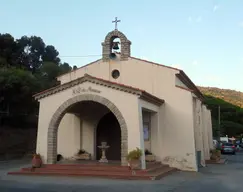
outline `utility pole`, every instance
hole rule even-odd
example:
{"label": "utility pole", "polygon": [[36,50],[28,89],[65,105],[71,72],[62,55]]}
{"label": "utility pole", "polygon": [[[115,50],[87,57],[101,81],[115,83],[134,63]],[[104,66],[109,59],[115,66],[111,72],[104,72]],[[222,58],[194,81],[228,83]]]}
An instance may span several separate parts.
{"label": "utility pole", "polygon": [[218,139],[220,142],[220,132],[221,120],[220,122],[221,119],[220,114],[221,110],[220,109],[220,104],[218,107]]}

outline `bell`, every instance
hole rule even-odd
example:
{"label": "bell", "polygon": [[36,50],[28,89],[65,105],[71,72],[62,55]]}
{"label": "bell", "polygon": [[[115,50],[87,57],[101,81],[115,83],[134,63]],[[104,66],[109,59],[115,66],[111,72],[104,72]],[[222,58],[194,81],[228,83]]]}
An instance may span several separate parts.
{"label": "bell", "polygon": [[118,50],[119,48],[118,44],[120,43],[118,42],[113,42],[113,46],[112,49]]}
{"label": "bell", "polygon": [[109,57],[111,58],[109,59],[115,59],[116,58],[116,54],[114,53],[110,53]]}

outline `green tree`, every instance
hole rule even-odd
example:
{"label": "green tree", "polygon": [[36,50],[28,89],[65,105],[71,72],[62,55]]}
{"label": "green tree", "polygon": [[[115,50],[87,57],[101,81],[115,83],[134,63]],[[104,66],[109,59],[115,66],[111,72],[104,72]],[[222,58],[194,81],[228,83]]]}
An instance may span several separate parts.
{"label": "green tree", "polygon": [[[59,83],[56,79],[57,76],[72,70],[72,67],[67,63],[61,63],[59,56],[58,58],[59,53],[53,45],[46,45],[41,37],[33,36],[23,36],[20,38],[15,40],[10,34],[0,34],[0,112],[5,111],[9,111],[11,117],[12,116],[18,114],[32,114],[38,110],[38,103],[33,99],[32,95],[45,89],[55,86]],[[17,121],[14,116],[10,121]]]}
{"label": "green tree", "polygon": [[212,118],[213,136],[217,136],[218,125],[219,111],[219,105],[220,107],[220,131],[221,135],[237,136],[243,133],[243,109],[238,106],[232,104],[220,98],[217,98],[213,96],[209,95],[205,95],[205,103],[207,104],[209,109],[211,110]]}
{"label": "green tree", "polygon": [[33,92],[36,92],[40,87],[40,83],[32,73],[28,71],[22,69],[12,68],[1,68],[0,71],[0,88],[1,98],[2,102],[1,102],[5,109],[6,109],[7,107],[11,114],[22,113],[31,113],[35,110],[36,104],[32,97]]}

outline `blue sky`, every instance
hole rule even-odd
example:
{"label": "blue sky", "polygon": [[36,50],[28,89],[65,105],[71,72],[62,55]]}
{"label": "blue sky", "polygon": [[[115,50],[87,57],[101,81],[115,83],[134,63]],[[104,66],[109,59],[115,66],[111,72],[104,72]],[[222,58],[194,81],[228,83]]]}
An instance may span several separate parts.
{"label": "blue sky", "polygon": [[42,37],[46,44],[53,44],[59,52],[62,60],[67,62],[71,65],[81,66],[99,58],[99,56],[81,57],[79,56],[96,55],[101,55],[102,48],[101,43],[108,32],[114,29],[114,25],[111,21],[117,16],[122,21],[118,25],[118,29],[123,32],[132,43],[131,51],[133,56],[171,66],[177,67],[183,69],[193,81],[196,85],[211,86],[233,89],[243,91],[243,0],[237,0],[136,0],[68,0],[45,0],[39,1],[21,0],[2,0],[0,6],[1,6],[0,17],[0,33],[10,33],[16,38],[26,35],[36,35]]}

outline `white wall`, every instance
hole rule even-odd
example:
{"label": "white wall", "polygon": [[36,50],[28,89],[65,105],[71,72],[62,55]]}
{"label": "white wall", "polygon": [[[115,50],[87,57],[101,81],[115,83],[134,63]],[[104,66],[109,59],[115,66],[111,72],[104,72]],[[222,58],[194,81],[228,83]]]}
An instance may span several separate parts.
{"label": "white wall", "polygon": [[213,139],[212,126],[211,111],[207,109],[207,115],[206,113],[207,119],[207,124],[208,132],[209,146],[210,149],[213,149],[213,145],[214,147],[213,143]]}
{"label": "white wall", "polygon": [[181,80],[176,77],[175,78],[175,85],[188,89],[188,87],[182,82],[181,81]]}
{"label": "white wall", "polygon": [[[176,94],[172,95],[170,100],[174,99],[174,102],[166,102],[164,110],[162,113],[164,114],[164,118],[160,120],[160,127],[161,127],[159,135],[161,139],[161,149],[160,154],[162,162],[176,168],[184,170],[193,171],[197,171],[195,149],[194,132],[193,119],[192,100],[191,93],[183,89],[178,89]],[[178,95],[180,99],[175,99]]]}
{"label": "white wall", "polygon": [[200,143],[201,159],[201,165],[204,166],[205,166],[205,150],[204,143],[203,138],[204,140],[204,132],[203,134],[204,130],[203,123],[202,124],[203,118],[202,103],[201,101],[197,99],[198,116],[199,120],[198,118],[199,128],[199,138],[198,138]]}
{"label": "white wall", "polygon": [[212,148],[213,144],[212,131],[211,118],[211,114],[210,112],[202,102],[195,98],[193,98],[194,102],[194,129],[195,139],[196,151],[201,151],[201,165],[205,166],[206,165],[205,160],[209,160],[210,158],[210,149]]}
{"label": "white wall", "polygon": [[195,141],[196,151],[201,153],[201,160],[200,165],[204,166],[206,165],[205,160],[208,159],[209,153],[208,147],[207,144],[208,140],[207,135],[207,129],[206,125],[207,119],[206,121],[205,111],[206,107],[204,106],[200,100],[194,97],[193,100],[194,104],[193,108],[194,106],[193,112],[194,110],[194,132],[195,138],[194,136]]}
{"label": "white wall", "polygon": [[[192,102],[192,92],[176,87],[175,85],[186,87],[175,75],[180,72],[178,70],[163,66],[132,58],[127,61],[115,61],[103,62],[100,60],[70,73],[59,77],[58,80],[60,80],[62,84],[83,76],[86,73],[93,76],[142,89],[160,98],[165,100],[165,105],[160,109],[159,124],[160,129],[155,133],[158,133],[159,150],[157,150],[158,156],[162,161],[180,169],[189,170],[197,170],[196,165],[196,161],[193,117]],[[129,124],[128,129],[129,149],[131,150],[139,146],[139,140],[131,137],[133,135],[139,135],[138,121],[137,107],[132,108],[132,105],[124,105],[124,101],[129,102],[131,95],[127,99],[123,99],[119,101],[112,99],[121,93],[113,94],[114,90],[107,89],[107,92],[103,95],[111,99],[120,107]],[[120,72],[120,77],[117,79],[113,79],[111,73],[113,69],[118,69]],[[40,127],[43,127],[42,117],[40,117]],[[45,139],[46,135],[40,135],[40,139]],[[41,107],[40,107],[40,114],[45,110]],[[130,116],[133,116],[134,122],[131,120]],[[129,106],[129,110],[123,108]],[[210,127],[210,123],[208,122],[208,127]],[[209,120],[209,112],[207,116]],[[208,134],[210,138],[210,130]],[[154,123],[156,119],[154,116]]]}
{"label": "white wall", "polygon": [[[192,92],[176,87],[177,84],[185,88],[185,86],[175,75],[180,72],[178,70],[167,67],[163,67],[159,65],[132,58],[127,61],[115,61],[103,62],[100,60],[90,65],[86,66],[66,75],[59,77],[59,80],[63,83],[67,82],[76,78],[81,77],[86,73],[93,76],[142,89],[160,98],[165,100],[165,106],[164,111],[160,113],[164,115],[159,118],[164,120],[160,124],[160,138],[162,139],[160,147],[160,157],[163,162],[166,162],[172,166],[187,170],[197,170],[196,165],[194,133],[192,105]],[[118,69],[120,72],[120,76],[117,80],[112,78],[111,73],[113,69]],[[128,133],[136,134],[133,129]],[[130,143],[136,143],[134,141]]]}
{"label": "white wall", "polygon": [[210,146],[209,135],[209,129],[207,121],[208,121],[207,116],[207,109],[205,105],[203,105],[202,108],[203,114],[203,118],[202,116],[203,120],[202,122],[203,124],[203,140],[204,152],[205,160],[209,160],[210,158],[210,149],[209,144]]}
{"label": "white wall", "polygon": [[86,151],[91,154],[92,159],[94,159],[94,144],[95,140],[94,136],[95,126],[95,122],[90,119],[87,119],[82,121],[82,131],[81,135],[82,139],[81,147]]}
{"label": "white wall", "polygon": [[[128,93],[116,90],[106,87],[88,82],[85,82],[78,86],[88,89],[88,87],[92,87],[101,91],[99,95],[109,100],[114,103],[121,113],[125,120],[128,130],[128,151],[135,149],[137,147],[141,148],[141,144],[140,137],[135,136],[140,134],[139,120],[138,103],[138,96]],[[38,129],[37,143],[37,147],[36,151],[41,154],[44,162],[46,162],[47,158],[47,140],[48,128],[51,120],[54,114],[57,110],[63,103],[69,99],[73,98],[72,91],[73,88],[71,88],[50,96],[44,98],[40,100],[39,120]],[[92,148],[88,148],[86,141],[82,137],[82,141],[86,149],[90,150]],[[86,133],[90,135],[87,131]],[[68,147],[66,147],[65,152]],[[74,151],[78,149],[76,148]],[[71,154],[72,152],[68,153]]]}
{"label": "white wall", "polygon": [[59,126],[58,130],[58,134],[57,149],[58,154],[61,154],[64,158],[68,158],[72,157],[77,153],[80,148],[80,118],[73,114],[67,113],[62,119]]}

